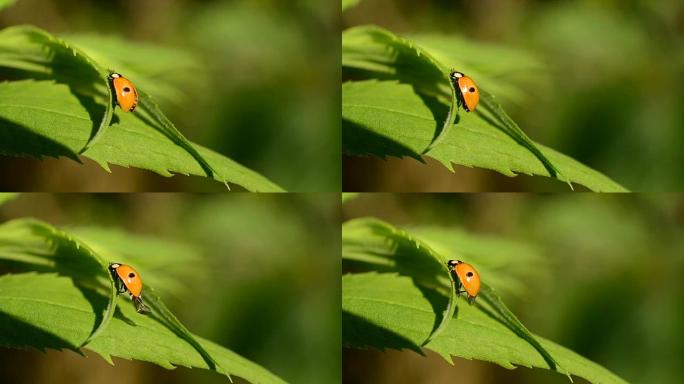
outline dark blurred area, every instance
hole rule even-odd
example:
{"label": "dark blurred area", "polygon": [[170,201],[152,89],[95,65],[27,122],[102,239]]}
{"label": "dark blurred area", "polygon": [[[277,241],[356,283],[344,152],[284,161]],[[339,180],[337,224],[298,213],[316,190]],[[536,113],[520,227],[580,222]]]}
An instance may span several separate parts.
{"label": "dark blurred area", "polygon": [[[0,221],[29,216],[39,218],[68,231],[70,227],[105,227],[187,244],[200,251],[201,262],[188,268],[198,271],[198,281],[178,281],[185,289],[174,295],[166,295],[162,298],[179,319],[193,332],[217,343],[257,363],[290,383],[340,383],[340,266],[339,195],[267,195],[225,194],[203,195],[171,194],[114,194],[68,195],[24,194],[0,207]],[[181,368],[167,370],[150,363],[114,358],[114,367],[86,348],[87,359],[73,352],[0,349],[0,381],[4,383],[199,383],[227,383],[227,377],[206,370]]]}
{"label": "dark blurred area", "polygon": [[[680,0],[582,1],[444,1],[378,0],[362,1],[343,15],[343,27],[367,24],[377,24],[401,35],[417,33],[443,33],[470,39],[475,42],[492,43],[527,51],[545,63],[547,70],[538,84],[522,91],[525,96],[516,104],[505,104],[504,108],[533,139],[557,150],[603,173],[633,191],[678,191],[684,189],[684,107],[684,4]],[[541,177],[521,176],[510,178],[491,171],[458,167],[455,176],[436,161],[429,161],[426,167],[412,159],[382,161],[374,158],[345,157],[343,164],[343,184],[346,191],[473,191],[491,190],[512,191],[567,191],[566,185]]]}
{"label": "dark blurred area", "polygon": [[[684,354],[684,282],[681,277],[684,272],[684,198],[673,195],[621,196],[576,195],[488,194],[467,195],[425,194],[362,194],[344,204],[343,219],[373,216],[410,230],[414,226],[457,227],[475,233],[504,238],[537,247],[548,263],[535,273],[537,278],[523,281],[526,293],[502,293],[504,301],[531,331],[564,346],[605,367],[629,382],[642,383],[677,383],[684,375],[681,359]],[[343,353],[343,382],[351,383],[569,383],[565,376],[546,370],[520,367],[511,371],[490,363],[454,358],[455,366],[451,366],[441,357],[428,350],[425,357],[410,351],[386,351],[345,349]],[[587,382],[575,377],[575,383]]]}
{"label": "dark blurred area", "polygon": [[[22,24],[31,24],[69,39],[70,34],[94,34],[117,37],[140,43],[149,43],[181,50],[197,66],[192,72],[171,80],[181,91],[171,95],[153,95],[167,115],[189,139],[208,147],[260,173],[289,191],[338,191],[341,183],[339,101],[339,6],[331,2],[304,0],[283,2],[274,0],[198,1],[185,0],[173,1],[19,0],[16,4],[0,12],[0,28]],[[35,191],[225,191],[222,183],[178,175],[170,179],[142,170],[113,166],[111,175],[86,158],[84,167],[65,159],[40,161],[32,159],[0,157],[0,187],[4,190]]]}

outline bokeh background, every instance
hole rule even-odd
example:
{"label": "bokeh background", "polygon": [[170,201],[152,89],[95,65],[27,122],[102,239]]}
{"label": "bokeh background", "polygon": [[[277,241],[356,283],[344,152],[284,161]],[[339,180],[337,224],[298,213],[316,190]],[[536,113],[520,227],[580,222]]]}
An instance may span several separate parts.
{"label": "bokeh background", "polygon": [[[343,14],[343,28],[357,25],[376,24],[403,36],[413,33],[433,33],[450,34],[482,44],[494,44],[526,51],[546,68],[534,74],[524,73],[503,74],[502,81],[520,85],[524,96],[513,102],[504,99],[504,108],[533,139],[572,157],[601,172],[633,191],[681,191],[684,187],[684,91],[684,3],[678,0],[593,1],[589,0],[559,1],[526,0],[522,1],[362,0],[358,5]],[[373,158],[344,157],[343,165],[344,189],[348,191],[511,191],[526,190],[549,191],[567,190],[567,186],[547,178],[522,176],[509,178],[490,171],[457,166],[456,176],[434,160],[428,160],[428,167],[410,159],[385,161]]]}
{"label": "bokeh background", "polygon": [[[122,61],[144,61],[144,57],[126,57],[125,43],[148,44],[150,55],[158,55],[156,47],[173,49],[172,55],[166,55],[168,71],[144,74],[159,80],[147,88],[166,114],[189,139],[204,145],[260,173],[289,191],[339,191],[341,180],[339,102],[339,3],[313,0],[280,1],[218,0],[125,0],[111,1],[89,0],[18,0],[16,4],[0,12],[0,28],[21,24],[32,24],[67,39],[76,34],[75,45],[88,42],[88,36],[107,37],[111,41],[96,44],[109,44]],[[37,191],[225,191],[221,183],[196,177],[177,176],[165,178],[147,171],[113,166],[111,175],[87,158],[84,166],[66,159],[40,160],[0,157],[0,187],[4,190]],[[145,71],[144,62],[137,66]],[[165,89],[173,92],[152,92]]]}
{"label": "bokeh background", "polygon": [[[139,235],[152,236],[183,244],[199,254],[200,261],[187,267],[193,277],[178,282],[182,289],[163,294],[164,301],[180,320],[193,332],[224,346],[264,367],[290,383],[340,383],[341,346],[340,342],[340,264],[339,195],[267,195],[227,194],[201,195],[175,194],[71,195],[24,194],[0,207],[0,221],[30,216],[44,220],[61,228],[92,226],[116,229]],[[96,354],[86,349],[87,358],[71,352],[0,349],[0,382],[9,383],[227,383],[226,377],[207,370],[182,368],[168,370],[149,363],[115,358],[112,367]]]}
{"label": "bokeh background", "polygon": [[[500,289],[503,300],[531,331],[554,341],[607,368],[631,383],[676,383],[684,376],[684,367],[681,363],[684,348],[684,198],[675,195],[605,196],[582,194],[535,195],[531,194],[362,194],[344,204],[343,219],[374,216],[409,230],[413,226],[439,226],[460,228],[478,234],[503,238],[523,244],[541,258],[524,275],[523,290]],[[511,371],[490,363],[455,358],[455,366],[451,366],[441,357],[428,350],[425,358],[411,351],[386,351],[345,349],[343,353],[343,382],[352,383],[569,383],[565,376],[546,370],[520,367]],[[574,383],[585,383],[582,379],[576,378]],[[522,272],[512,272],[519,279]]]}

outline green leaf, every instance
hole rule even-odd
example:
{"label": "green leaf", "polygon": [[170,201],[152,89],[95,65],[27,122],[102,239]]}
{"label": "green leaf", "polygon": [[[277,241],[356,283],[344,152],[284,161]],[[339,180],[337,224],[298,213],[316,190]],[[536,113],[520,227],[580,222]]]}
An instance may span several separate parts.
{"label": "green leaf", "polygon": [[[108,269],[109,262],[118,260],[106,260],[84,242],[70,234],[59,230],[45,223],[31,219],[19,219],[0,225],[0,259],[18,263],[26,269],[43,272],[56,272],[71,279],[76,288],[82,290],[92,290],[91,294],[102,298],[97,306],[91,299],[90,314],[95,320],[91,333],[76,344],[72,341],[65,347],[86,346],[90,348],[91,343],[96,343],[108,333],[117,312],[115,302],[118,297],[114,284]],[[168,309],[152,287],[146,283],[144,289],[144,296],[147,303],[152,310],[151,316],[159,327],[165,327],[177,338],[192,346],[203,359],[204,365],[185,364],[204,367],[230,375],[232,363],[225,365],[209,352]],[[92,239],[100,237],[97,247],[101,249],[108,243],[102,240],[103,230],[85,229],[80,231]],[[150,246],[151,239],[138,239],[133,245],[134,249],[143,249]],[[156,360],[143,360],[155,362],[168,368],[167,356],[161,353]],[[126,244],[122,244],[105,254],[124,254],[120,251]],[[132,302],[118,307],[120,312],[124,306],[135,312]],[[109,296],[102,286],[105,280],[110,286]],[[33,346],[43,348],[39,340]],[[22,346],[9,341],[7,345]],[[116,351],[109,353],[119,356]],[[107,354],[104,359],[111,361]],[[143,351],[140,356],[148,356]],[[110,301],[105,304],[108,295]],[[125,236],[119,235],[120,240]]]}
{"label": "green leaf", "polygon": [[341,8],[343,12],[355,6],[359,3],[360,0],[342,0]]}
{"label": "green leaf", "polygon": [[[392,156],[398,157],[409,156],[421,161],[422,152],[431,144],[434,135],[442,125],[441,117],[446,115],[448,107],[435,99],[415,93],[413,86],[392,81],[369,81],[344,82],[342,89],[343,151],[353,155],[373,155],[381,157]],[[508,176],[514,176],[519,173],[549,176],[549,172],[533,153],[504,132],[473,113],[461,113],[458,117],[458,123],[444,138],[441,144],[434,147],[424,154],[438,160],[446,167],[453,171],[452,163],[494,170]],[[594,191],[611,192],[625,192],[624,188],[604,175],[562,154],[538,144],[539,149],[559,170],[571,182],[581,184]]]}
{"label": "green leaf", "polygon": [[16,199],[19,195],[18,193],[2,192],[0,192],[0,206],[4,204],[9,201]]}
{"label": "green leaf", "polygon": [[[526,245],[488,236],[470,234],[456,228],[416,227],[408,231],[399,229],[383,221],[373,218],[359,218],[344,223],[342,230],[342,255],[344,263],[355,271],[370,271],[388,276],[409,278],[413,287],[419,290],[429,301],[432,315],[429,327],[437,327],[438,332],[421,329],[411,337],[393,335],[392,329],[377,329],[371,324],[378,324],[354,311],[343,316],[352,325],[346,328],[355,340],[363,342],[367,336],[371,347],[409,348],[420,353],[419,344],[435,350],[449,360],[449,354],[431,347],[447,334],[464,309],[471,310],[472,306],[465,300],[453,300],[450,296],[455,290],[452,274],[445,275],[435,260],[461,259],[476,266],[483,281],[476,308],[480,311],[507,328],[510,332],[533,348],[535,354],[546,365],[536,365],[565,373],[570,369],[557,355],[527,329],[507,307],[490,286],[489,282],[498,286],[510,284],[511,277],[530,278],[529,271],[539,268],[539,254]],[[511,364],[499,355],[482,356],[482,360],[493,361],[506,366]],[[421,332],[428,332],[428,342],[418,336]],[[443,310],[445,306],[450,317],[446,323]],[[395,291],[393,295],[404,298],[404,293]],[[402,323],[394,323],[391,327],[404,327]],[[393,318],[388,314],[372,315]],[[356,328],[367,329],[370,335]],[[412,305],[401,301],[398,305]],[[522,264],[526,267],[522,269],[515,267]]]}
{"label": "green leaf", "polygon": [[450,297],[447,306],[441,313],[441,319],[421,344],[427,343],[442,332],[452,318],[456,307],[454,303],[457,299],[456,292],[456,285],[447,266],[447,259],[433,251],[429,246],[408,233],[380,220],[372,219],[359,219],[343,224],[343,258],[353,259],[357,261],[374,263],[383,258],[380,269],[387,268],[412,277],[421,284],[429,286],[437,286],[444,281],[449,281],[452,289],[444,293]]}
{"label": "green leaf", "polygon": [[[91,111],[104,109],[96,104],[83,104],[83,99],[71,92],[67,85],[46,81],[27,80],[0,83],[0,153],[11,155],[50,156],[54,157],[65,156],[79,162],[78,153],[86,144],[93,128]],[[205,175],[205,172],[188,152],[134,114],[117,112],[112,126],[105,132],[97,143],[82,154],[95,161],[108,171],[110,164],[148,169],[164,176],[172,176],[172,172],[184,174]],[[214,179],[240,185],[251,191],[282,191],[282,189],[262,176],[219,154],[197,145],[199,152],[217,169]]]}
{"label": "green leaf", "polygon": [[[86,339],[97,320],[96,312],[105,305],[106,299],[96,291],[78,285],[76,280],[54,274],[25,273],[16,275],[5,275],[0,278],[0,344],[7,347],[35,347],[39,349],[71,349],[80,353],[79,345]],[[98,337],[84,347],[95,352],[113,365],[112,356],[151,362],[168,369],[178,366],[195,367],[207,369],[208,365],[196,348],[191,345],[153,317],[137,313],[132,305],[120,305],[106,330]],[[251,382],[260,383],[281,383],[285,382],[262,367],[220,346],[196,336],[197,342],[213,356],[226,370]]]}
{"label": "green leaf", "polygon": [[[254,172],[243,167],[224,157],[192,144],[181,134],[141,87],[137,87],[140,95],[139,107],[130,118],[120,111],[116,113],[112,128],[108,129],[113,117],[113,96],[108,81],[109,71],[69,43],[35,27],[19,26],[0,31],[0,67],[5,67],[9,78],[52,80],[56,83],[17,81],[0,85],[0,93],[6,93],[0,101],[0,144],[0,153],[11,155],[48,156],[65,156],[79,162],[78,153],[91,157],[106,169],[108,163],[145,168],[167,176],[173,172],[211,177],[223,183],[233,182],[253,191],[272,191],[281,189]],[[149,132],[131,132],[116,143],[108,142],[109,148],[97,148],[104,137],[121,122],[129,122]],[[25,99],[14,103],[12,91]],[[151,148],[157,150],[154,156],[146,156]],[[52,123],[53,119],[61,124],[56,130]],[[113,144],[118,147],[116,153],[109,152]],[[110,155],[106,158],[96,158],[103,153]],[[144,137],[158,140],[138,140]]]}
{"label": "green leaf", "polygon": [[107,67],[116,71],[133,80],[137,87],[143,89],[150,94],[163,105],[170,104],[179,107],[188,102],[188,96],[185,89],[206,81],[200,60],[186,49],[182,49],[143,42],[127,40],[114,35],[103,35],[83,33],[62,35],[65,40],[76,46],[97,63],[107,63]]}
{"label": "green leaf", "polygon": [[[457,227],[418,226],[409,228],[411,235],[429,245],[433,250],[448,259],[462,260],[477,265],[479,273],[487,275],[487,284],[508,295],[520,297],[531,294],[527,281],[543,279],[547,277],[549,262],[543,255],[540,249],[534,245],[495,236],[472,233]],[[356,225],[362,226],[366,219],[356,219]],[[362,252],[361,248],[356,252]]]}
{"label": "green leaf", "polygon": [[[431,334],[423,345],[438,336],[446,327],[453,316],[455,310],[456,292],[456,282],[453,274],[446,265],[449,259],[470,260],[454,253],[441,254],[434,251],[428,243],[422,241],[412,233],[396,228],[389,224],[380,220],[372,218],[361,218],[343,224],[343,258],[372,263],[380,256],[385,258],[384,263],[377,263],[381,266],[375,270],[397,272],[414,278],[417,284],[443,291],[443,283],[447,278],[434,267],[430,273],[426,273],[430,264],[436,260],[440,266],[444,267],[449,283],[449,289],[445,294],[449,296],[449,301],[437,328]],[[549,364],[552,369],[557,369],[557,362],[539,344],[525,327],[505,305],[495,292],[488,285],[490,275],[487,268],[480,270],[483,276],[487,276],[487,282],[483,282],[480,295],[508,326],[515,332],[534,346]],[[373,254],[375,258],[366,259],[367,254]],[[462,247],[456,246],[457,251],[462,253]],[[519,263],[524,260],[520,258],[514,262]]]}
{"label": "green leaf", "polygon": [[17,1],[15,0],[0,0],[0,10],[1,10],[8,7],[12,5]]}
{"label": "green leaf", "polygon": [[342,194],[342,202],[343,204],[353,200],[357,198],[360,195],[357,193],[349,192],[345,192],[343,193]]}
{"label": "green leaf", "polygon": [[[41,263],[40,267],[47,266],[61,274],[78,278],[87,286],[98,285],[98,274],[106,276],[109,284],[109,292],[107,305],[102,316],[84,344],[96,337],[106,328],[114,312],[117,292],[115,283],[108,270],[108,263],[91,250],[88,246],[77,240],[73,237],[45,223],[32,219],[20,219],[4,223],[0,228],[0,259],[5,258],[16,261],[27,261],[20,257],[23,250],[21,245],[25,242],[29,244],[29,253],[35,253],[37,246],[43,246],[41,251],[36,254],[45,259],[53,258],[45,263]],[[3,252],[6,247],[10,250],[9,255]],[[29,255],[29,260],[34,255]]]}
{"label": "green leaf", "polygon": [[139,97],[139,107],[156,120],[155,128],[161,132],[174,143],[189,153],[201,166],[207,177],[215,177],[215,171],[200,152],[196,149],[190,141],[186,139],[169,119],[165,116],[161,110],[148,94],[139,89],[138,91]]}
{"label": "green leaf", "polygon": [[183,282],[200,281],[208,277],[208,271],[199,250],[192,245],[176,240],[164,239],[146,235],[132,234],[116,228],[82,227],[71,227],[64,229],[88,245],[92,250],[106,260],[134,265],[139,272],[145,276],[145,282],[164,294],[180,295],[188,289],[188,285]]}
{"label": "green leaf", "polygon": [[428,52],[422,49],[410,40],[393,34],[385,29],[374,26],[360,26],[347,29],[342,34],[342,60],[343,74],[355,78],[392,79],[415,86],[423,94],[433,97],[441,97],[444,103],[449,102],[449,88],[448,73],[450,68],[441,64]]}
{"label": "green leaf", "polygon": [[224,370],[221,366],[203,346],[164,304],[161,299],[151,287],[145,284],[144,288],[145,296],[148,305],[151,310],[152,315],[165,326],[196,349],[202,357],[210,370],[220,372],[226,375],[232,381],[229,373]]}
{"label": "green leaf", "polygon": [[[425,338],[438,320],[434,310],[446,305],[447,299],[436,290],[416,285],[411,278],[391,273],[363,273],[342,276],[343,341],[345,345],[352,348],[410,349],[422,354],[418,346]],[[520,337],[490,312],[485,311],[481,305],[470,306],[464,301],[458,301],[455,317],[441,334],[424,347],[434,351],[452,364],[452,356],[489,361],[510,369],[520,366],[548,368],[547,362],[527,341]],[[625,383],[625,381],[599,365],[584,358],[574,352],[536,335],[542,347],[552,355],[568,373],[584,378],[595,383]]]}
{"label": "green leaf", "polygon": [[[113,104],[108,100],[114,100],[108,82],[107,73],[79,49],[69,44],[65,41],[38,28],[28,25],[5,28],[0,33],[0,66],[14,69],[23,73],[30,73],[37,78],[52,78],[56,81],[68,85],[71,92],[79,94],[81,103],[91,105],[91,119],[93,123],[92,131],[83,149],[90,143],[95,141],[110,123],[113,111]],[[106,103],[103,111],[92,111],[92,106],[96,104],[97,99],[102,89],[107,93]]]}
{"label": "green leaf", "polygon": [[[513,176],[520,173],[553,177],[569,183],[575,182],[597,191],[624,191],[624,188],[601,174],[563,155],[535,143],[512,121],[501,107],[485,90],[491,85],[493,91],[499,91],[514,98],[520,96],[498,84],[507,80],[487,76],[514,65],[515,60],[501,60],[504,65],[484,67],[483,61],[459,59],[452,53],[446,53],[445,38],[419,35],[416,39],[428,42],[433,51],[428,51],[412,41],[375,26],[360,26],[343,31],[343,52],[342,63],[348,76],[354,78],[393,79],[399,82],[354,82],[343,84],[343,150],[351,155],[408,156],[421,160],[423,155],[435,158],[453,172],[452,163],[495,170],[507,176]],[[476,79],[482,92],[481,105],[474,113],[461,112],[456,115],[455,93],[448,78],[449,69],[455,65]],[[534,68],[534,62],[515,57],[526,65]],[[471,56],[479,53],[466,44],[460,44],[471,50]],[[477,136],[467,132],[477,126]],[[470,72],[470,65],[481,70]],[[493,49],[484,48],[485,56]],[[451,46],[449,52],[460,52]]]}
{"label": "green leaf", "polygon": [[[502,323],[505,323],[508,328],[532,345],[540,353],[550,369],[568,374],[561,366],[558,362],[540,343],[536,338],[508,308],[494,290],[483,282],[478,297],[488,305],[489,309],[494,310]],[[569,377],[571,381],[573,380]]]}

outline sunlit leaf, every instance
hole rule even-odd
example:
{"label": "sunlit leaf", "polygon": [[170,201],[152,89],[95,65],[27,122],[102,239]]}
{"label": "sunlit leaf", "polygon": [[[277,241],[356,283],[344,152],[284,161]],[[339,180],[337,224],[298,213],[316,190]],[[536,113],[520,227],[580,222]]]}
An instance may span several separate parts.
{"label": "sunlit leaf", "polygon": [[[105,107],[86,102],[76,94],[72,93],[67,85],[48,81],[26,80],[0,83],[0,153],[18,156],[54,157],[65,156],[79,162],[79,152],[87,143],[94,125],[91,116]],[[206,173],[191,154],[137,116],[129,113],[116,112],[112,126],[103,133],[99,141],[82,154],[95,161],[108,171],[110,164],[148,169],[164,176],[172,176],[172,172],[204,176]],[[279,187],[255,172],[211,150],[196,145],[197,149],[216,169],[215,179],[240,185],[251,191],[282,191]]]}
{"label": "sunlit leaf", "polygon": [[[453,170],[453,164],[491,169],[507,176],[521,174],[549,176],[549,171],[532,152],[509,135],[474,113],[460,113],[455,124],[440,144],[423,153],[430,145],[436,132],[440,131],[448,106],[440,103],[436,99],[415,93],[413,86],[392,81],[369,81],[345,82],[342,87],[343,148],[347,154],[402,157],[406,156],[421,160],[423,155],[437,159],[448,169]],[[624,188],[604,175],[552,149],[536,144],[537,148],[559,169],[561,174],[571,182],[583,185],[594,191],[613,192],[625,192]]]}
{"label": "sunlit leaf", "polygon": [[[343,341],[346,347],[409,350],[421,353],[420,344],[427,336],[434,325],[439,320],[435,313],[435,307],[447,306],[447,298],[434,289],[416,285],[411,278],[391,273],[377,273],[372,272],[342,276]],[[535,348],[481,306],[470,306],[464,299],[457,303],[456,315],[443,332],[424,347],[434,351],[452,364],[452,356],[489,361],[510,369],[520,366],[543,368],[549,368],[548,364]],[[540,343],[559,363],[570,374],[584,378],[594,383],[626,383],[622,379],[601,366],[582,357],[574,352],[536,335]]]}
{"label": "sunlit leaf", "polygon": [[[389,31],[375,26],[360,26],[343,31],[342,64],[347,78],[355,80],[343,84],[343,152],[354,155],[394,156],[398,157],[409,156],[423,162],[423,156],[432,156],[453,172],[452,164],[491,169],[511,177],[519,173],[553,177],[565,182],[582,184],[595,191],[626,191],[623,187],[597,172],[568,157],[533,142],[506,113],[490,94],[516,99],[521,97],[513,88],[501,84],[509,80],[499,77],[505,68],[514,69],[528,68],[529,72],[539,71],[539,63],[515,51],[482,46],[482,57],[474,59],[479,53],[478,48],[457,38],[452,49],[447,50],[447,38],[442,36],[416,35],[416,41],[395,35]],[[481,105],[472,113],[456,110],[455,97],[447,74],[454,67],[471,75],[479,85],[482,92]],[[497,64],[486,65],[493,54],[497,54]],[[461,45],[467,48],[462,53],[456,48]],[[358,81],[362,79],[389,80],[385,81]],[[424,41],[426,48],[419,44]]]}
{"label": "sunlit leaf", "polygon": [[[37,28],[29,26],[18,26],[0,30],[0,66],[7,78],[39,80],[35,81],[16,81],[0,84],[0,153],[8,155],[40,157],[47,156],[65,156],[79,162],[79,153],[91,158],[107,169],[107,163],[143,168],[168,176],[177,173],[205,176],[224,183],[236,183],[251,191],[273,191],[281,189],[254,172],[228,159],[189,142],[166,116],[142,87],[137,87],[140,95],[139,105],[135,112],[128,114],[113,109],[113,96],[107,80],[112,63],[97,63],[75,45]],[[105,60],[110,56],[98,55]],[[110,131],[118,131],[111,136]],[[181,61],[180,66],[187,65]]]}
{"label": "sunlit leaf", "polygon": [[[0,344],[6,347],[32,347],[40,349],[69,349],[80,352],[80,346],[96,323],[99,310],[106,304],[106,299],[96,291],[76,284],[76,280],[54,274],[22,273],[24,274],[0,276]],[[111,364],[113,356],[150,362],[169,369],[179,366],[208,368],[207,363],[195,348],[153,317],[137,313],[133,305],[119,305],[108,327],[101,335],[85,345],[85,349],[95,352]],[[255,383],[284,383],[281,379],[254,363],[212,342],[196,337],[203,347],[230,373]]]}
{"label": "sunlit leaf", "polygon": [[[83,238],[100,239],[92,249],[84,240],[39,221],[30,219],[20,219],[0,225],[0,261],[14,269],[42,272],[38,274],[32,272],[0,277],[0,311],[5,316],[0,323],[0,343],[5,346],[16,347],[32,346],[39,349],[51,348],[80,350],[82,346],[97,352],[111,363],[111,355],[152,362],[168,368],[179,365],[207,368],[227,375],[234,374],[256,382],[282,382],[279,379],[260,367],[222,348],[202,340],[191,334],[166,306],[150,285],[145,283],[144,296],[153,313],[146,315],[137,313],[132,302],[114,292],[108,296],[106,287],[112,281],[107,269],[109,262],[97,252],[107,247],[107,241],[102,241],[102,231],[82,229]],[[151,245],[150,241],[138,239],[131,252]],[[112,250],[102,253],[107,255],[124,254],[121,250],[124,245],[112,246]],[[24,330],[22,335],[15,335],[16,330]],[[45,304],[36,307],[36,301]],[[125,240],[122,234],[117,238]]]}

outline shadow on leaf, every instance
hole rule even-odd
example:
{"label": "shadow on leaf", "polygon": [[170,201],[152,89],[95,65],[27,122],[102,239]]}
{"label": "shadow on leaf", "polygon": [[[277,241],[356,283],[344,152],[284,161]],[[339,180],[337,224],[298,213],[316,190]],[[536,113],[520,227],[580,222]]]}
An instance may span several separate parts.
{"label": "shadow on leaf", "polygon": [[398,350],[409,349],[424,356],[424,354],[420,347],[412,341],[392,331],[369,322],[363,318],[347,312],[343,310],[342,315],[342,338],[347,346],[357,348],[363,348],[370,347],[382,350],[389,348]]}
{"label": "shadow on leaf", "polygon": [[75,54],[73,50],[67,47],[57,40],[52,40],[41,30],[26,30],[27,36],[32,43],[40,45],[44,48],[46,57],[50,62],[46,65],[51,69],[52,77],[56,82],[68,86],[70,91],[79,101],[84,108],[88,111],[92,125],[89,139],[96,135],[100,122],[105,114],[105,106],[97,103],[94,98],[99,94],[96,84],[102,84],[103,80],[102,75],[89,63],[79,56]]}
{"label": "shadow on leaf", "polygon": [[[365,127],[344,119],[342,121],[342,137],[343,151],[353,155],[374,155],[383,158],[389,156],[402,157],[406,156],[411,157],[423,163],[424,161],[419,153],[387,137],[380,135]],[[353,148],[353,152],[348,150]]]}
{"label": "shadow on leaf", "polygon": [[30,156],[35,157],[36,152],[44,156],[58,157],[63,156],[67,157],[77,162],[82,163],[77,154],[67,147],[59,143],[41,135],[34,133],[31,129],[0,117],[0,142],[3,143],[0,153],[7,155],[18,156]]}
{"label": "shadow on leaf", "polygon": [[5,313],[0,312],[0,329],[4,332],[0,332],[0,345],[5,347],[20,348],[33,347],[44,352],[47,349],[69,349],[81,354],[77,346],[71,344],[67,341],[57,336]]}
{"label": "shadow on leaf", "polygon": [[[424,104],[431,112],[433,116],[435,123],[435,128],[433,136],[429,142],[432,143],[440,136],[444,127],[444,122],[448,115],[449,111],[449,107],[439,101],[436,97],[427,95],[423,93],[419,93],[417,89],[415,94],[420,97]],[[425,153],[430,147],[428,146],[424,152]],[[455,118],[458,119],[458,114]]]}
{"label": "shadow on leaf", "polygon": [[[434,323],[430,333],[432,335],[438,328],[444,319],[446,311],[445,311],[449,303],[449,299],[435,290],[434,289],[426,288],[425,286],[418,284],[414,281],[415,287],[421,292],[423,296],[430,304],[435,315]],[[453,317],[457,317],[458,311],[458,306],[455,306],[455,312]]]}
{"label": "shadow on leaf", "polygon": [[92,328],[89,334],[93,334],[103,319],[103,314],[107,307],[108,302],[107,298],[96,292],[95,290],[84,287],[78,284],[78,281],[74,280],[74,286],[81,292],[83,296],[89,303],[95,316],[95,320]]}

